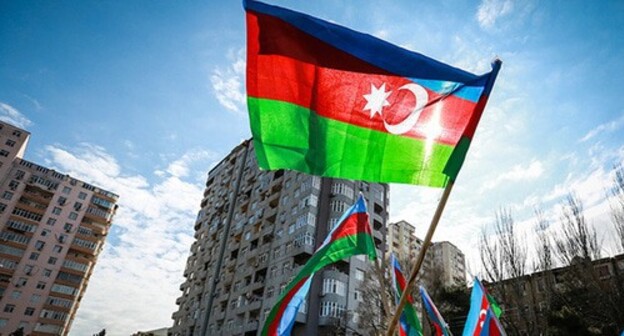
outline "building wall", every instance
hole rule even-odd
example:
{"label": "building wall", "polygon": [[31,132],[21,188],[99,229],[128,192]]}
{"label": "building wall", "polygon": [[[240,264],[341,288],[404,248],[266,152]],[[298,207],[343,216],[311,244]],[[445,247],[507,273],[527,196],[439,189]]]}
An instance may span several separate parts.
{"label": "building wall", "polygon": [[446,241],[434,243],[431,248],[433,256],[433,264],[440,268],[441,284],[446,287],[466,286],[465,257],[462,251],[450,242]]}
{"label": "building wall", "polygon": [[[0,179],[0,334],[7,334],[22,326],[26,335],[67,335],[97,258],[109,229],[116,207],[117,195],[71,177],[20,158],[27,142],[27,137],[20,148],[15,143],[15,154],[11,162],[3,162],[2,166],[4,174]],[[13,135],[17,129],[1,122],[0,144]],[[22,136],[29,134],[23,130]]]}
{"label": "building wall", "polygon": [[[289,281],[300,270],[347,208],[352,205],[361,191],[367,200],[379,257],[384,255],[385,228],[387,219],[388,185],[321,178],[289,171],[261,171],[257,168],[252,142],[246,141],[237,147],[213,169],[209,172],[200,211],[195,224],[195,241],[191,246],[185,274],[186,280],[180,287],[182,293],[176,302],[180,307],[172,316],[175,325],[169,330],[171,335],[255,335],[259,333],[266,316]],[[367,271],[371,263],[358,256],[333,265],[318,273],[312,284],[309,296],[297,317],[292,335],[316,335],[333,326],[337,317],[348,311],[353,312],[362,299],[355,299],[362,273]],[[349,328],[357,328],[353,315],[348,316]]]}

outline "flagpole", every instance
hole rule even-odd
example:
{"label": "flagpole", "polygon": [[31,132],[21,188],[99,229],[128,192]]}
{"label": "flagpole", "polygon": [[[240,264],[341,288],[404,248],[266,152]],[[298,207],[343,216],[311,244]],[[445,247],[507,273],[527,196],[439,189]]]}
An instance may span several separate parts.
{"label": "flagpole", "polygon": [[400,316],[403,308],[407,302],[407,299],[411,289],[414,285],[417,276],[425,257],[427,251],[431,243],[432,238],[440,219],[454,184],[452,179],[447,185],[444,190],[424,240],[422,248],[419,253],[415,264],[411,271],[409,278],[396,309],[392,320],[387,331],[386,336],[393,336]]}

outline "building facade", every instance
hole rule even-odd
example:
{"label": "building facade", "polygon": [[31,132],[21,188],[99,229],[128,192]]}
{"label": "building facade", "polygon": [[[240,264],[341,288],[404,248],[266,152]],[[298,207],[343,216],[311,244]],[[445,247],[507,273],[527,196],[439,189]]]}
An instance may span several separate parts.
{"label": "building facade", "polygon": [[[603,333],[600,329],[611,324],[618,333],[624,328],[624,315],[621,310],[624,305],[624,253],[615,256],[593,260],[585,260],[576,257],[570,265],[555,268],[497,282],[484,282],[485,287],[496,299],[504,312],[501,316],[501,322],[509,335],[522,335],[553,334],[549,328],[553,322],[548,319],[557,314],[575,316],[571,313],[560,314],[561,311],[580,313],[583,320],[597,322],[589,325],[593,330],[592,335],[615,334],[615,330]],[[565,322],[577,328],[574,332],[580,334],[583,324],[578,316]],[[560,309],[563,304],[568,309]]]}
{"label": "building facade", "polygon": [[72,322],[107,234],[116,209],[117,195],[66,175],[22,159],[30,134],[25,131],[0,121],[0,334],[7,335],[21,327],[25,335],[67,335]]}
{"label": "building facade", "polygon": [[[169,335],[259,335],[267,315],[283,289],[309,259],[344,212],[354,203],[360,192],[366,198],[378,256],[384,256],[385,227],[387,219],[388,185],[316,177],[289,171],[260,171],[257,167],[252,142],[246,141],[238,146],[209,173],[201,206],[195,225],[195,241],[192,245],[184,274],[186,279],[180,287],[182,293],[176,302],[180,307],[172,316],[174,323]],[[298,313],[292,335],[319,335],[337,327],[337,323],[347,323],[347,329],[357,330],[358,315],[354,313],[363,299],[358,287],[371,264],[361,255],[332,265],[317,273],[312,283],[309,295]]]}
{"label": "building facade", "polygon": [[466,274],[465,257],[462,251],[458,247],[447,241],[443,241],[441,242],[434,242],[431,247],[431,253],[433,256],[433,265],[438,268],[436,276],[444,287],[466,287]]}
{"label": "building facade", "polygon": [[[440,285],[447,287],[466,286],[465,269],[465,257],[461,250],[451,243],[447,241],[433,242],[428,250],[421,270],[418,277],[422,279],[426,286],[436,286]],[[423,240],[415,235],[415,227],[411,224],[405,221],[400,221],[395,223],[390,223],[387,228],[387,253],[386,257],[389,258],[389,253],[394,253],[402,262],[408,260],[415,260],[423,247]],[[405,274],[410,271],[407,267],[403,266]]]}

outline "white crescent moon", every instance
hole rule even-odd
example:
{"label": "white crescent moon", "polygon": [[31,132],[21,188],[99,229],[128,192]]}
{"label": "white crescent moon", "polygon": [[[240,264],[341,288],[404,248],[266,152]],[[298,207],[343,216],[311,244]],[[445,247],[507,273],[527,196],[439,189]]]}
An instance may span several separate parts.
{"label": "white crescent moon", "polygon": [[400,87],[397,91],[405,89],[410,91],[414,96],[416,100],[415,106],[409,116],[399,123],[394,125],[388,123],[384,120],[385,127],[390,133],[395,134],[402,134],[407,132],[412,129],[417,122],[420,115],[422,111],[426,105],[428,101],[428,94],[426,90],[421,86],[417,84],[413,83],[409,83]]}

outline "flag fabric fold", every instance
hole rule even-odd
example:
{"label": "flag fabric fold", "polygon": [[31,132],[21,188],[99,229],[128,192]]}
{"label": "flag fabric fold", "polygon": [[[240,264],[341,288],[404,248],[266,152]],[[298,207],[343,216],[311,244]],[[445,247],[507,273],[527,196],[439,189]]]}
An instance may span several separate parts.
{"label": "flag fabric fold", "polygon": [[434,303],[423,286],[420,286],[420,292],[423,302],[424,307],[429,317],[435,328],[436,332],[436,336],[450,336],[451,334],[448,325],[444,320]]}
{"label": "flag fabric fold", "polygon": [[[410,294],[408,297],[408,302],[403,309],[399,322],[399,332],[400,336],[423,336],[423,331],[420,323],[415,309],[413,305],[414,301]],[[401,296],[405,290],[406,284],[406,280],[403,275],[399,262],[393,253],[390,256],[392,268],[391,272],[396,304],[400,301]]]}
{"label": "flag fabric fold", "polygon": [[496,314],[492,309],[488,309],[486,315],[483,327],[481,331],[480,336],[507,336]]}
{"label": "flag fabric fold", "polygon": [[381,182],[393,182],[442,187],[455,179],[462,165],[501,64],[496,60],[490,73],[475,75],[368,35],[297,12],[251,0],[244,0],[247,28],[247,100],[251,127],[258,164],[263,169],[289,169],[322,176]]}
{"label": "flag fabric fold", "polygon": [[478,278],[475,278],[471,296],[471,303],[463,333],[463,336],[476,336],[497,335],[505,335],[504,331],[498,319],[502,313],[502,310],[495,300],[487,291]]}
{"label": "flag fabric fold", "polygon": [[296,315],[308,292],[313,275],[325,266],[355,255],[367,255],[371,261],[376,259],[376,252],[368,215],[364,198],[360,195],[356,203],[345,212],[336,225],[301,270],[285,288],[266,318],[261,335],[266,336],[276,336],[289,335],[295,322]]}

